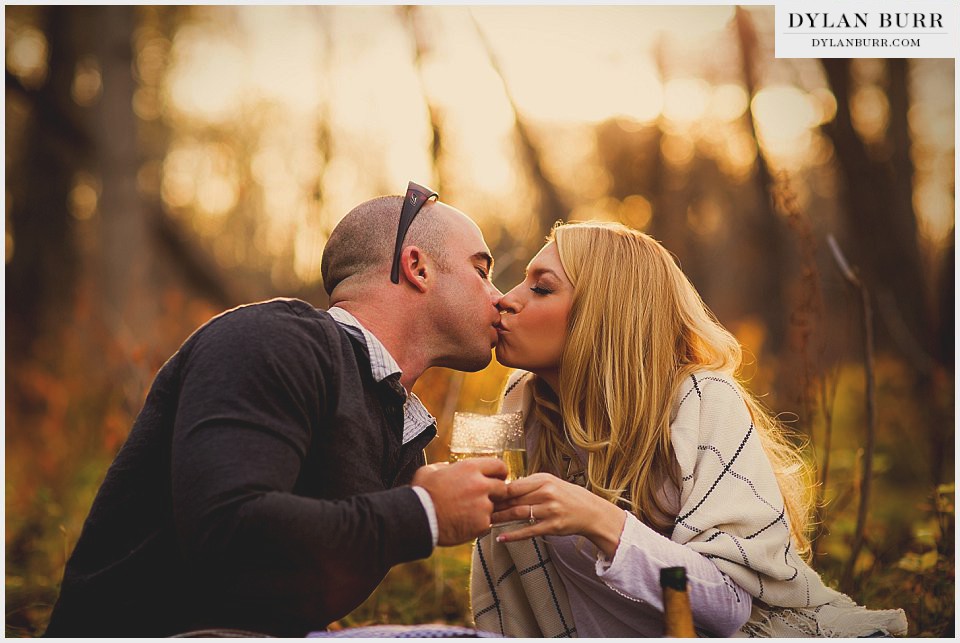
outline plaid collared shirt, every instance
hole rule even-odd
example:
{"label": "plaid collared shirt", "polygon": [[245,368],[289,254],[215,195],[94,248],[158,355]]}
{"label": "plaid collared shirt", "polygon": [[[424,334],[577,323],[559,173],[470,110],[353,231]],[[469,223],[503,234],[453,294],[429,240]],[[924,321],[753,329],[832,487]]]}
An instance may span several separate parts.
{"label": "plaid collared shirt", "polygon": [[398,364],[386,348],[374,335],[364,328],[354,316],[342,308],[332,307],[327,312],[344,328],[355,335],[358,333],[363,337],[370,355],[371,374],[378,383],[388,379],[388,384],[403,395],[405,399],[403,407],[404,418],[402,444],[406,444],[437,422],[414,393],[406,391],[399,383],[402,372]]}

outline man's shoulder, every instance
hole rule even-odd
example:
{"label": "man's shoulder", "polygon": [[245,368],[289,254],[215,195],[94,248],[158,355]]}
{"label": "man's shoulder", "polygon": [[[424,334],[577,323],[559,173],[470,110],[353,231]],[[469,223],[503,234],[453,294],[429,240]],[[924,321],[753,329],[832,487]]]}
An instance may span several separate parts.
{"label": "man's shoulder", "polygon": [[273,317],[291,314],[302,317],[317,316],[329,316],[326,312],[301,299],[285,297],[277,297],[271,299],[243,304],[227,310],[219,314],[214,319],[242,316],[256,316]]}
{"label": "man's shoulder", "polygon": [[342,341],[342,332],[337,323],[326,311],[317,308],[303,300],[291,298],[275,298],[268,300],[241,305],[223,312],[211,319],[193,334],[186,344],[228,341],[247,348],[259,345],[269,346],[272,351],[282,352],[283,346],[301,346],[311,344],[328,350]]}
{"label": "man's shoulder", "polygon": [[210,320],[207,325],[220,325],[227,324],[242,325],[252,323],[256,324],[275,325],[295,324],[301,321],[305,321],[317,324],[332,331],[337,329],[338,325],[328,312],[300,299],[283,297],[278,297],[273,299],[244,304],[225,311]]}

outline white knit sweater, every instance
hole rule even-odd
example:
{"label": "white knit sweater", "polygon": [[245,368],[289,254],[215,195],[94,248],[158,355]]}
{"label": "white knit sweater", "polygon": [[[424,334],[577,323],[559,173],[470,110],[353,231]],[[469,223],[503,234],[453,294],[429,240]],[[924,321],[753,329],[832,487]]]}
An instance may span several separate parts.
{"label": "white knit sweater", "polygon": [[[906,634],[906,619],[902,610],[871,611],[858,606],[844,595],[825,586],[819,576],[793,551],[783,498],[737,385],[725,374],[702,371],[681,386],[672,408],[671,439],[681,476],[681,489],[665,489],[668,498],[674,498],[677,518],[670,540],[661,536],[629,514],[614,560],[606,562],[587,539],[574,536],[545,538],[565,587],[578,636],[662,636],[659,568],[680,565],[687,567],[691,601],[697,627],[717,635],[768,636],[862,636],[880,632],[897,635]],[[520,370],[509,379],[501,405],[502,412],[531,410],[533,376]],[[536,442],[537,430],[528,431],[528,450]]]}

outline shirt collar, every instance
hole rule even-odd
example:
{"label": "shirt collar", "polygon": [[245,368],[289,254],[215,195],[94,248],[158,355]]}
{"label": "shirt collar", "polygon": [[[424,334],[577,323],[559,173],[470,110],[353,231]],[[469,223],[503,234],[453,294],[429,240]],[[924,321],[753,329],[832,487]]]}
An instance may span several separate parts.
{"label": "shirt collar", "polygon": [[381,382],[392,375],[403,375],[398,364],[383,344],[370,332],[349,312],[341,308],[331,307],[327,312],[341,325],[360,331],[369,352],[371,371],[375,381]]}
{"label": "shirt collar", "polygon": [[395,378],[395,388],[404,393],[405,399],[403,407],[404,419],[402,444],[408,443],[437,421],[433,417],[414,393],[406,391],[399,383],[402,372],[397,362],[378,338],[369,331],[349,312],[341,308],[334,306],[327,311],[336,322],[347,329],[359,332],[365,342],[370,358],[370,368],[375,381],[382,382],[388,378]]}

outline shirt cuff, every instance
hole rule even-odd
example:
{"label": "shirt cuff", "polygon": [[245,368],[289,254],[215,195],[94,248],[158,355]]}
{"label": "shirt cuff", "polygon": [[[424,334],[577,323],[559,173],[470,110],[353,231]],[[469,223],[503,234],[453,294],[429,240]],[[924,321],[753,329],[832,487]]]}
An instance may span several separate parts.
{"label": "shirt cuff", "polygon": [[434,549],[438,544],[438,525],[435,506],[428,491],[422,487],[418,486],[412,486],[413,491],[417,494],[422,504],[428,519],[429,524],[432,537],[432,542]]}

